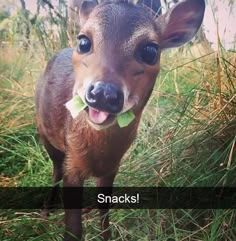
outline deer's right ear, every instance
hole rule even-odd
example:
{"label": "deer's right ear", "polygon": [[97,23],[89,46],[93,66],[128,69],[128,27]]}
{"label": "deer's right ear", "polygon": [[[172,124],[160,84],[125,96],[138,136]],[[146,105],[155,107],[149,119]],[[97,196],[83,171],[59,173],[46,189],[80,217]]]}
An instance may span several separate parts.
{"label": "deer's right ear", "polygon": [[98,3],[97,0],[86,0],[84,1],[83,1],[80,7],[79,14],[80,27],[81,25],[82,27],[87,20],[90,14],[94,8]]}

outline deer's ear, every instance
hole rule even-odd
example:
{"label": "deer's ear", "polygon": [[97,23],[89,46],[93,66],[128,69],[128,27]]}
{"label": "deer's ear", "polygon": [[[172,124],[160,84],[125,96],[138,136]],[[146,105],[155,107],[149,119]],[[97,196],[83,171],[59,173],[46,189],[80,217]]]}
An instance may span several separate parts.
{"label": "deer's ear", "polygon": [[203,20],[205,8],[205,0],[185,0],[175,5],[172,9],[170,9],[163,15],[157,18],[156,22],[160,26],[161,32],[161,48],[163,49],[167,48],[178,47],[186,43],[192,39],[197,32],[201,25]]}
{"label": "deer's ear", "polygon": [[147,7],[154,12],[156,16],[160,15],[161,13],[161,5],[160,0],[138,0],[137,3],[139,5],[145,6]]}
{"label": "deer's ear", "polygon": [[80,7],[79,12],[79,16],[80,26],[83,26],[84,24],[87,20],[90,14],[96,5],[98,4],[97,0],[86,0],[84,1],[83,1]]}

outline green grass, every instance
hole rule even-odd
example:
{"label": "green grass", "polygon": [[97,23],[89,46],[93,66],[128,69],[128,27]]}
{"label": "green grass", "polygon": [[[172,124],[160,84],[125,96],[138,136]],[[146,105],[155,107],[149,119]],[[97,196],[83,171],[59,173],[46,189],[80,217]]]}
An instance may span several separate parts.
{"label": "green grass", "polygon": [[[235,54],[223,50],[220,54],[221,72],[220,85],[217,77],[218,67],[216,63],[215,53],[200,58],[185,56],[177,52],[167,52],[162,59],[162,68],[154,91],[144,112],[137,138],[125,156],[115,182],[115,186],[235,186],[236,159],[235,152],[236,109],[235,94]],[[0,186],[49,186],[51,182],[52,164],[38,139],[35,127],[34,114],[34,88],[36,80],[45,65],[44,54],[32,48],[25,51],[12,48],[0,49],[0,146]],[[110,210],[113,241],[150,241],[155,240],[166,241],[177,240],[232,241],[236,240],[236,215],[235,210],[183,210]],[[0,240],[9,241],[17,240],[38,241],[61,240],[63,233],[63,211],[58,210],[47,219],[41,218],[39,210],[0,210]],[[93,211],[84,217],[85,240],[99,240],[100,225],[97,211]]]}

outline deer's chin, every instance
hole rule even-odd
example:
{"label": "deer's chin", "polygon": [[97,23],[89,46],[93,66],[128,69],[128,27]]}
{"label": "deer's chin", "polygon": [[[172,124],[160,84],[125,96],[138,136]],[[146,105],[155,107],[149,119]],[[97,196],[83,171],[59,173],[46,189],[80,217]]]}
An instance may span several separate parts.
{"label": "deer's chin", "polygon": [[111,125],[112,127],[115,123],[115,121],[110,122],[112,123],[103,124],[99,124],[99,125],[94,123],[89,120],[88,121],[89,125],[94,129],[98,131],[104,130],[110,127]]}
{"label": "deer's chin", "polygon": [[115,120],[116,116],[107,112],[102,111],[91,107],[89,107],[86,109],[87,115],[87,120],[90,126],[95,129],[100,131],[101,130],[105,129],[115,124]]}

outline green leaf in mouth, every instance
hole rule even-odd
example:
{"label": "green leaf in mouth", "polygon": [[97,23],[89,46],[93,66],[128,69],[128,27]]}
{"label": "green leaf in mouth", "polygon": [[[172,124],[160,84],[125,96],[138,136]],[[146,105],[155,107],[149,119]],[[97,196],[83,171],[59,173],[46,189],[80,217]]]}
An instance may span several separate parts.
{"label": "green leaf in mouth", "polygon": [[87,105],[87,104],[83,102],[83,100],[77,95],[76,95],[64,105],[66,106],[66,107],[70,112],[73,118],[76,118],[79,113],[88,106]]}
{"label": "green leaf in mouth", "polygon": [[120,128],[126,127],[127,126],[133,121],[135,117],[134,113],[130,110],[129,111],[122,113],[117,116],[117,121]]}

